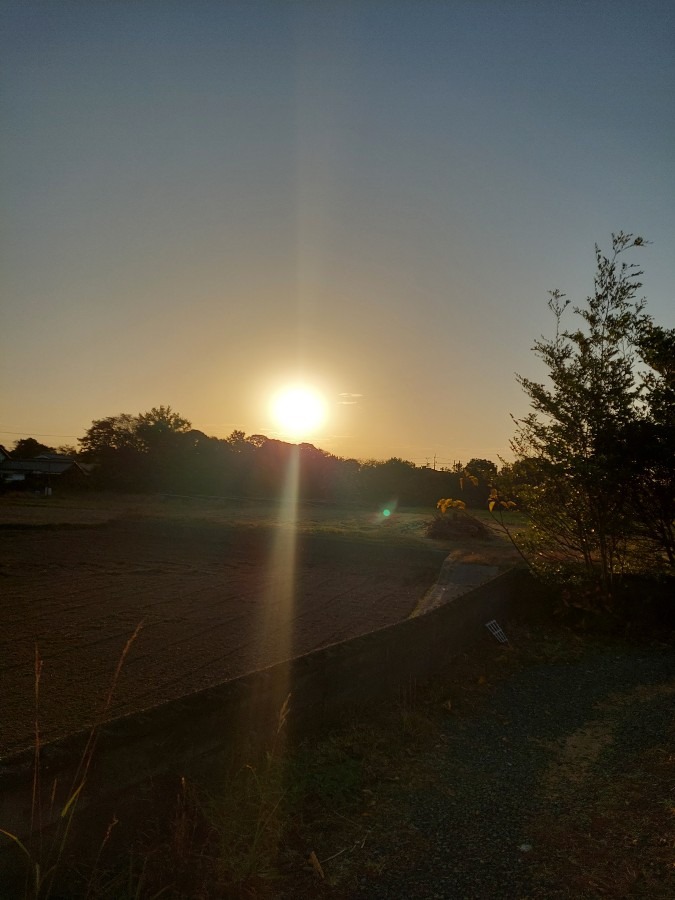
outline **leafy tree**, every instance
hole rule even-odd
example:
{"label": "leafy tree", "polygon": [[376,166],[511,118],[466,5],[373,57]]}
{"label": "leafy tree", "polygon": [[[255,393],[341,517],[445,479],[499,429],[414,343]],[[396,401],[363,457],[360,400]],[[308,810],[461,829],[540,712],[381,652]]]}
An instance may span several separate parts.
{"label": "leafy tree", "polygon": [[647,320],[642,329],[638,344],[639,352],[645,364],[650,367],[644,378],[645,391],[643,416],[627,430],[624,451],[633,465],[633,476],[627,486],[634,518],[639,533],[652,545],[664,552],[671,567],[675,566],[675,329],[664,329]]}
{"label": "leafy tree", "polygon": [[479,458],[472,458],[467,464],[465,468],[466,472],[477,479],[484,486],[490,486],[494,484],[497,478],[498,473],[498,469],[496,464],[490,460]]}
{"label": "leafy tree", "polygon": [[191,429],[190,422],[171,410],[171,406],[153,408],[148,412],[136,415],[125,413],[94,421],[83,438],[78,439],[83,453],[93,458],[108,455],[112,452],[125,451],[147,452],[165,447],[177,435],[186,435]]}
{"label": "leafy tree", "polygon": [[510,495],[517,496],[522,486],[538,486],[544,477],[540,460],[536,458],[524,456],[509,463],[503,463],[498,475],[498,486],[501,492]]}
{"label": "leafy tree", "polygon": [[540,484],[527,490],[521,500],[532,520],[537,558],[560,563],[580,562],[588,575],[595,579],[606,597],[610,595],[615,574],[623,569],[631,528],[631,511],[625,486],[633,472],[625,448],[626,436],[642,415],[645,386],[636,369],[638,343],[649,319],[643,314],[644,302],[637,299],[640,271],[622,260],[622,254],[645,243],[641,238],[621,232],[612,236],[612,253],[606,257],[596,245],[596,271],[593,293],[582,306],[571,308],[579,323],[573,330],[563,327],[563,319],[570,302],[559,292],[552,292],[549,305],[556,322],[554,338],[538,340],[532,348],[548,370],[548,385],[518,375],[518,380],[529,398],[533,412],[517,423],[518,428],[511,446],[518,460],[536,459]]}
{"label": "leafy tree", "polygon": [[78,439],[83,454],[89,458],[94,459],[109,456],[111,452],[120,451],[140,451],[141,447],[137,432],[138,417],[125,413],[93,421],[91,426],[85,433],[84,437]]}
{"label": "leafy tree", "polygon": [[143,449],[147,451],[165,450],[174,445],[176,436],[188,433],[191,429],[191,423],[172,410],[170,406],[160,406],[136,417],[135,431]]}
{"label": "leafy tree", "polygon": [[244,431],[235,429],[225,440],[230,445],[234,452],[241,453],[248,452],[255,444],[248,440]]}
{"label": "leafy tree", "polygon": [[143,489],[146,478],[146,471],[143,464],[142,446],[137,433],[137,416],[126,413],[93,421],[83,437],[78,439],[81,449],[81,457],[96,466],[93,475],[94,483],[102,487],[111,487],[127,490]]}
{"label": "leafy tree", "polygon": [[460,477],[460,486],[468,506],[484,508],[486,502],[489,498],[491,490],[497,482],[498,473],[497,466],[489,459],[474,458],[469,460]]}
{"label": "leafy tree", "polygon": [[383,462],[374,460],[370,460],[364,463],[361,468],[360,479],[361,491],[364,498],[378,503],[391,501],[395,499],[401,503],[410,503],[415,501],[415,488],[416,468],[414,463],[398,457],[393,457]]}
{"label": "leafy tree", "polygon": [[134,415],[124,413],[94,421],[79,442],[84,458],[98,465],[94,479],[102,485],[126,489],[164,488],[175,482],[177,473],[182,473],[186,468],[183,457],[190,445],[190,423],[167,407],[160,406],[145,413]]}
{"label": "leafy tree", "polygon": [[41,454],[48,453],[53,453],[57,452],[54,448],[43,444],[32,437],[20,439],[14,442],[14,447],[12,453],[13,458],[19,460],[25,460],[34,458]]}

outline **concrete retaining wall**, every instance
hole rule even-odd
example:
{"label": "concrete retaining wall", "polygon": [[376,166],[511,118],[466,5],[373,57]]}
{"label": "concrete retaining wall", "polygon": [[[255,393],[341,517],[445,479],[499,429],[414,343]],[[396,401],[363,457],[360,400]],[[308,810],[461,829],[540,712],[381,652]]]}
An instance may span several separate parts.
{"label": "concrete retaining wall", "polygon": [[[158,776],[189,773],[200,766],[206,756],[253,745],[265,746],[276,726],[279,711],[287,696],[291,695],[287,727],[294,738],[323,731],[359,706],[391,698],[434,675],[450,657],[474,643],[489,619],[503,617],[516,596],[535,590],[527,575],[514,569],[428,613],[351,640],[314,651],[306,655],[100,727],[94,760],[78,805],[78,812],[106,805],[122,790],[141,786]],[[0,761],[0,826],[20,836],[29,832],[34,756],[29,752]],[[56,818],[71,789],[89,734],[76,734],[43,748],[41,774],[43,789],[49,793],[56,778],[57,789],[51,820]],[[49,804],[43,804],[43,825],[49,825]]]}

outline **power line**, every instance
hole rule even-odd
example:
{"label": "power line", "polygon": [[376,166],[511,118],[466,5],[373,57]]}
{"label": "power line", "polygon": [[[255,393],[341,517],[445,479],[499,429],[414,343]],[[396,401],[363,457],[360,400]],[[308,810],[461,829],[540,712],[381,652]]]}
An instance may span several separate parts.
{"label": "power line", "polygon": [[10,431],[0,430],[0,434],[7,435],[14,435],[19,436],[29,434],[32,436],[62,437],[73,438],[77,438],[78,436],[70,434],[42,433],[36,432],[29,429],[22,431]]}

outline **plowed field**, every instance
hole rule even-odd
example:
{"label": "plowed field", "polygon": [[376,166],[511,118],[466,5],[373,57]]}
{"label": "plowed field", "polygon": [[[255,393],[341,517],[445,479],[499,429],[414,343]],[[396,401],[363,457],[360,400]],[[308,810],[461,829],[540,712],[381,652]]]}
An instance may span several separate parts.
{"label": "plowed field", "polygon": [[393,522],[392,542],[351,534],[349,529],[304,528],[274,524],[260,515],[241,515],[230,525],[220,517],[115,515],[108,519],[98,510],[55,515],[53,506],[35,516],[5,505],[0,538],[0,754],[32,745],[35,722],[35,653],[40,659],[38,722],[45,740],[88,726],[105,705],[125,645],[139,624],[143,626],[125,656],[106,715],[113,717],[152,706],[308,651],[385,626],[407,617],[438,574],[445,552],[421,538],[419,523],[409,523],[410,539],[402,539]]}

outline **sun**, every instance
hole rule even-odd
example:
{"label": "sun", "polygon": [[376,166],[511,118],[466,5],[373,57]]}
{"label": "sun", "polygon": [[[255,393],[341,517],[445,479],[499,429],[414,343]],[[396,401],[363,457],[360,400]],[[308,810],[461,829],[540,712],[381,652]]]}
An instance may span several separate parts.
{"label": "sun", "polygon": [[318,391],[304,386],[294,386],[285,388],[277,393],[272,399],[271,406],[272,415],[284,434],[294,438],[302,438],[311,434],[324,422],[326,415],[326,407],[325,402]]}

